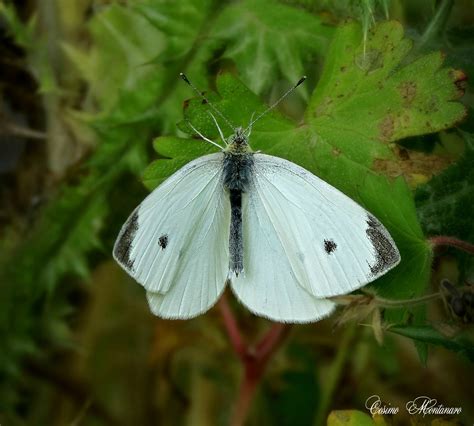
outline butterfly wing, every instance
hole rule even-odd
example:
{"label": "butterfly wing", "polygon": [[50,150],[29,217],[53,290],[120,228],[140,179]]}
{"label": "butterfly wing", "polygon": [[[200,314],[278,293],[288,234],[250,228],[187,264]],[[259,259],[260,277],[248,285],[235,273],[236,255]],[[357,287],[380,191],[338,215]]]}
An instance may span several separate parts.
{"label": "butterfly wing", "polygon": [[[374,280],[396,266],[400,260],[398,249],[388,232],[378,220],[354,201],[338,190],[301,167],[284,159],[262,154],[254,154],[255,172],[252,186],[249,191],[250,207],[250,226],[255,220],[253,210],[257,210],[257,217],[266,228],[268,245],[278,245],[280,253],[273,253],[286,262],[292,275],[286,277],[286,285],[297,285],[315,297],[322,298],[348,293]],[[249,259],[248,268],[244,267],[250,278],[255,272],[251,268],[256,266],[252,263],[253,257],[261,258],[263,249],[258,252],[248,253]],[[249,235],[249,241],[244,249],[254,250],[257,243],[252,241]],[[274,291],[283,292],[276,287]]]}
{"label": "butterfly wing", "polygon": [[244,273],[231,277],[231,286],[234,293],[241,302],[250,310],[256,314],[280,322],[307,322],[316,321],[330,314],[334,310],[335,304],[329,301],[317,298],[304,288],[296,284],[297,280],[285,251],[284,243],[280,238],[274,227],[272,220],[262,199],[256,191],[251,188],[243,197],[243,236],[244,258]]}
{"label": "butterfly wing", "polygon": [[219,153],[201,157],[191,162],[179,170],[152,192],[135,210],[121,229],[113,250],[113,256],[126,272],[145,287],[150,308],[156,315],[166,318],[191,318],[208,310],[217,300],[224,288],[228,270],[228,244],[230,221],[230,207],[221,180],[223,155]]}

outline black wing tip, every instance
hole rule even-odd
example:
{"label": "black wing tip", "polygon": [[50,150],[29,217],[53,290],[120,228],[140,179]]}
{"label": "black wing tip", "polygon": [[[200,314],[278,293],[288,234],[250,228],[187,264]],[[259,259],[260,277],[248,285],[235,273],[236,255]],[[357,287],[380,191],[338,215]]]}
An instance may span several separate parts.
{"label": "black wing tip", "polygon": [[117,239],[113,249],[113,255],[114,259],[122,265],[125,269],[129,271],[133,271],[134,260],[131,257],[131,250],[133,241],[136,233],[138,229],[138,210],[135,210],[129,218],[125,223]]}
{"label": "black wing tip", "polygon": [[399,264],[401,260],[401,257],[398,249],[389,233],[380,221],[368,213],[366,222],[367,224],[366,233],[375,251],[375,264],[369,265],[372,277],[377,277],[382,275],[390,270]]}

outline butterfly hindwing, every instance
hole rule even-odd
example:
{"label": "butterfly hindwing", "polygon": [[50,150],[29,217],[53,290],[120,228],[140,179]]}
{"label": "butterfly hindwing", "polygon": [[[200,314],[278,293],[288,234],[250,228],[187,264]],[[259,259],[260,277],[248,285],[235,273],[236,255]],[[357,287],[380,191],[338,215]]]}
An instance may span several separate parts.
{"label": "butterfly hindwing", "polygon": [[167,318],[190,318],[206,311],[214,304],[223,290],[228,270],[228,239],[230,223],[230,209],[227,195],[224,190],[221,180],[223,155],[219,153],[201,157],[189,163],[170,177],[150,194],[135,210],[124,225],[114,246],[113,255],[120,265],[147,290],[148,301],[153,312],[157,315]]}
{"label": "butterfly hindwing", "polygon": [[306,322],[315,321],[327,316],[334,310],[335,304],[329,301],[317,298],[304,288],[298,285],[285,251],[284,243],[279,237],[275,229],[270,216],[257,192],[250,186],[248,193],[244,194],[243,201],[243,223],[244,273],[231,277],[231,286],[238,299],[250,310],[258,315],[280,322]]}

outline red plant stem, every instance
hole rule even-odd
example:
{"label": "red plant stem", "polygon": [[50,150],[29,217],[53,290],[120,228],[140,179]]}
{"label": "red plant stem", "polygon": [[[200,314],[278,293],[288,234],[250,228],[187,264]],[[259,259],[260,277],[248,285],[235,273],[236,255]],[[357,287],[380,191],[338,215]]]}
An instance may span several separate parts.
{"label": "red plant stem", "polygon": [[448,246],[457,248],[466,252],[474,255],[474,245],[465,241],[458,239],[454,237],[444,236],[436,236],[429,239],[430,242],[435,248],[441,246]]}
{"label": "red plant stem", "polygon": [[289,324],[274,324],[258,342],[255,346],[251,346],[245,343],[243,339],[237,322],[229,306],[224,294],[219,301],[219,308],[223,317],[225,328],[235,352],[243,365],[244,372],[233,414],[231,422],[231,426],[239,426],[243,425],[248,414],[255,391],[260,380],[271,357],[282,343],[290,330]]}
{"label": "red plant stem", "polygon": [[254,348],[248,346],[246,350],[246,355],[243,359],[244,373],[233,415],[231,426],[242,426],[244,423],[251,405],[252,400],[259,382],[271,357],[276,351],[284,340],[290,330],[290,325],[275,323],[269,330],[260,340]]}
{"label": "red plant stem", "polygon": [[235,405],[232,419],[230,423],[231,426],[242,426],[246,420],[251,404],[255,392],[263,371],[256,369],[254,363],[244,363],[244,374],[239,391],[238,398]]}
{"label": "red plant stem", "polygon": [[246,346],[243,340],[237,323],[227,301],[226,295],[224,293],[218,302],[218,306],[221,312],[226,330],[234,350],[241,360],[243,361],[245,357],[247,350]]}
{"label": "red plant stem", "polygon": [[263,337],[258,343],[256,347],[256,355],[259,359],[260,363],[265,363],[278,348],[283,341],[286,337],[291,329],[291,325],[287,324],[275,323],[270,329]]}

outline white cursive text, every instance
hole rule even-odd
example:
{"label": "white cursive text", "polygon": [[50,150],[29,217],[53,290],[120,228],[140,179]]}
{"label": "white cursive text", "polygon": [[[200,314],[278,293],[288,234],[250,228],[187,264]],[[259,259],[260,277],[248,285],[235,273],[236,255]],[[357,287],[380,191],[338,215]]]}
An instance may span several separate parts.
{"label": "white cursive text", "polygon": [[423,416],[430,415],[449,415],[460,414],[463,408],[459,407],[446,407],[441,404],[437,405],[437,400],[426,396],[420,396],[411,401],[407,402],[406,408],[409,414],[422,414]]}
{"label": "white cursive text", "polygon": [[393,415],[399,413],[399,407],[395,407],[387,406],[383,403],[378,395],[372,395],[365,401],[365,406],[369,411],[373,415],[377,414],[382,415]]}

